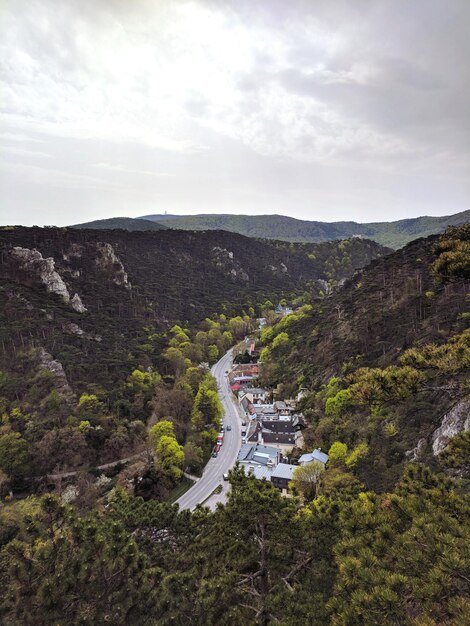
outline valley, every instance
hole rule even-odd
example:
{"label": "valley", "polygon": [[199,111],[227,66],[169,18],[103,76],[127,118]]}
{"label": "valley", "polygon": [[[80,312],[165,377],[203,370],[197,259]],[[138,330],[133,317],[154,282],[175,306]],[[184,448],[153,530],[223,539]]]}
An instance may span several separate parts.
{"label": "valley", "polygon": [[[1,233],[2,352],[0,385],[3,416],[0,432],[0,576],[6,591],[0,614],[5,623],[48,624],[66,616],[70,623],[101,623],[111,614],[113,623],[264,623],[286,622],[346,624],[349,615],[367,615],[367,625],[401,623],[418,626],[413,617],[457,626],[467,609],[466,561],[468,493],[469,249],[468,225],[428,239],[420,239],[393,253],[361,238],[318,245],[259,242],[227,233],[139,232],[56,229],[4,229]],[[113,608],[100,591],[104,578],[112,582]],[[392,602],[382,594],[397,584],[402,591]],[[425,548],[415,540],[421,531],[429,538]],[[452,567],[452,575],[439,580],[438,573]],[[423,602],[422,584],[430,586]]]}

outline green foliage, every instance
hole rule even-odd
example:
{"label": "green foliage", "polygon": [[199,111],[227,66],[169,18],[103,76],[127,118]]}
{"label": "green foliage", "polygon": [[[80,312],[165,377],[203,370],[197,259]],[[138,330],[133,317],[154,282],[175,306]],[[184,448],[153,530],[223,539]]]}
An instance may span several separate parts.
{"label": "green foliage", "polygon": [[439,240],[435,247],[437,258],[433,264],[433,271],[438,275],[445,280],[455,280],[461,278],[469,280],[470,276],[470,223],[467,223],[462,226],[448,228],[444,235]]}
{"label": "green foliage", "polygon": [[118,521],[103,520],[96,514],[81,519],[52,496],[47,496],[40,501],[40,511],[29,518],[28,536],[15,538],[6,546],[1,569],[4,583],[2,596],[1,609],[7,623],[19,623],[32,626],[37,624],[70,623],[89,625],[109,623],[117,624],[145,623],[149,612],[158,600],[156,590],[161,574],[160,569],[151,567],[149,560],[138,548],[135,541]]}
{"label": "green foliage", "polygon": [[344,443],[337,441],[331,445],[328,453],[329,457],[329,463],[333,465],[338,464],[342,464],[346,462],[348,451],[348,446]]}
{"label": "green foliage", "polygon": [[220,426],[223,414],[223,408],[216,389],[214,389],[215,380],[207,376],[200,386],[195,398],[192,414],[192,423],[195,429],[201,431],[208,425],[214,425],[218,428]]}
{"label": "green foliage", "polygon": [[162,434],[158,439],[156,446],[156,467],[164,474],[170,478],[176,483],[182,477],[182,469],[184,461],[184,448],[179,444],[174,436]]}
{"label": "green foliage", "polygon": [[444,482],[418,468],[409,468],[396,494],[380,496],[373,494],[362,494],[343,510],[341,517],[343,536],[335,549],[339,569],[334,591],[329,602],[333,625],[342,625],[359,623],[369,626],[377,624],[418,624],[459,623],[453,621],[455,607],[462,605],[468,590],[468,583],[465,579],[467,545],[470,538],[468,525],[462,526],[465,505]]}
{"label": "green foliage", "polygon": [[28,469],[28,464],[30,457],[30,453],[28,444],[19,432],[8,432],[4,434],[0,434],[0,468],[10,479],[14,481],[25,476]]}
{"label": "green foliage", "polygon": [[2,582],[1,623],[34,625],[62,623],[165,624],[309,624],[366,625],[467,624],[468,600],[469,495],[458,495],[451,482],[418,465],[408,467],[394,492],[379,494],[360,492],[361,484],[342,468],[329,468],[321,474],[321,493],[302,507],[297,499],[285,498],[269,483],[248,476],[237,467],[230,473],[231,487],[227,503],[213,512],[199,507],[192,511],[179,511],[176,506],[129,496],[118,487],[109,495],[107,508],[81,516],[51,495],[0,507],[0,578]]}
{"label": "green foliage", "polygon": [[320,492],[322,476],[325,470],[324,466],[322,463],[314,461],[315,462],[298,467],[294,472],[289,487],[296,492],[301,494],[305,500],[310,501],[314,499]]}
{"label": "green foliage", "polygon": [[444,345],[428,344],[421,347],[408,349],[403,355],[400,360],[404,365],[411,365],[417,368],[424,369],[436,369],[446,374],[450,375],[470,369],[470,330],[466,329],[463,333],[450,337]]}
{"label": "green foliage", "polygon": [[439,455],[438,459],[440,465],[444,468],[458,470],[460,476],[467,478],[470,478],[470,430],[459,434],[451,438],[446,448]]}
{"label": "green foliage", "polygon": [[167,420],[161,420],[151,427],[148,434],[150,444],[155,448],[158,446],[159,441],[162,436],[166,436],[175,437],[173,423]]}
{"label": "green foliage", "polygon": [[325,415],[333,417],[338,417],[344,414],[350,407],[354,406],[355,400],[352,389],[350,388],[338,391],[334,396],[326,398],[325,407]]}
{"label": "green foliage", "polygon": [[346,466],[350,468],[354,468],[358,464],[359,460],[366,456],[368,452],[368,446],[365,442],[361,442],[352,450],[345,460]]}
{"label": "green foliage", "polygon": [[281,332],[275,337],[272,343],[271,349],[276,350],[281,349],[285,347],[289,344],[289,337],[287,333],[285,332]]}
{"label": "green foliage", "polygon": [[81,394],[78,404],[80,415],[85,416],[95,416],[102,412],[104,407],[102,403],[95,394]]}

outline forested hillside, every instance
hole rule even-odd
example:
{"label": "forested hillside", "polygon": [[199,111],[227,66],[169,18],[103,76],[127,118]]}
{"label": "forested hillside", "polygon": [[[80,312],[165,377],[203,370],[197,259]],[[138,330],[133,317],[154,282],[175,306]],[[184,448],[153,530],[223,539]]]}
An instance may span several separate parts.
{"label": "forested hillside", "polygon": [[447,235],[418,240],[384,259],[374,261],[329,297],[316,299],[299,313],[288,316],[263,332],[264,349],[262,353],[265,379],[287,394],[303,387],[308,390],[302,405],[310,423],[307,437],[310,443],[328,449],[337,442],[343,446],[335,450],[356,469],[357,476],[373,489],[388,489],[396,482],[406,461],[418,459],[436,467],[436,451],[445,447],[435,443],[435,433],[445,415],[454,407],[461,416],[454,425],[455,434],[464,429],[468,408],[465,399],[469,393],[470,341],[469,327],[470,227],[450,229]]}
{"label": "forested hillside", "polygon": [[342,239],[358,236],[371,239],[385,246],[397,249],[417,238],[442,233],[448,226],[464,224],[470,220],[470,209],[453,215],[438,217],[426,216],[401,220],[393,222],[360,223],[354,222],[325,222],[296,219],[280,215],[263,215],[259,216],[239,215],[197,215],[193,216],[159,215],[142,216],[147,220],[153,220],[173,229],[198,230],[221,229],[242,234],[247,236],[298,242],[318,242]]}
{"label": "forested hillside", "polygon": [[[385,250],[373,242],[357,241],[305,246],[259,242],[225,232],[191,233],[162,230],[156,233],[18,227],[1,229],[0,300],[0,400],[4,422],[0,436],[0,468],[13,486],[21,486],[21,480],[28,476],[108,462],[128,456],[145,448],[149,416],[172,417],[178,445],[185,445],[192,433],[191,421],[199,386],[211,388],[202,370],[184,373],[203,362],[212,363],[249,329],[249,319],[253,320],[268,299],[275,302],[284,297],[305,301],[311,290],[333,285]],[[212,433],[188,451],[188,466],[200,467],[203,456],[209,452]]]}
{"label": "forested hillside", "polygon": [[[292,483],[293,498],[285,498],[271,483],[248,476],[237,466],[230,474],[231,489],[227,504],[211,512],[202,506],[191,512],[165,502],[183,464],[201,465],[205,442],[213,437],[205,424],[221,419],[214,382],[197,362],[216,359],[219,352],[250,329],[255,304],[272,313],[272,303],[257,299],[277,294],[278,284],[252,282],[255,271],[229,234],[201,234],[201,257],[196,256],[198,236],[189,235],[193,246],[185,258],[186,280],[196,279],[190,264],[206,268],[206,282],[217,279],[211,304],[228,313],[195,320],[204,307],[187,285],[197,309],[187,308],[186,324],[169,326],[171,315],[184,315],[186,310],[173,299],[163,312],[156,302],[184,282],[178,265],[186,235],[179,233],[150,234],[28,229],[21,233],[3,232],[2,264],[4,327],[1,383],[0,489],[9,475],[40,457],[47,464],[63,452],[69,462],[90,450],[112,452],[140,437],[157,450],[155,463],[140,470],[134,466],[114,477],[80,474],[76,486],[55,485],[57,494],[0,502],[0,621],[8,626],[66,624],[237,626],[281,624],[310,624],[314,626],[468,626],[470,610],[468,458],[469,437],[463,433],[450,439],[436,458],[430,453],[428,435],[438,424],[443,412],[466,401],[469,360],[468,321],[469,227],[436,238],[421,240],[351,276],[351,264],[338,261],[356,242],[327,247],[332,282],[347,265],[351,279],[332,295],[315,283],[296,301],[304,306],[263,331],[264,378],[284,396],[304,386],[303,410],[310,425],[304,433],[307,449],[314,443],[329,451],[328,466]],[[259,264],[268,249],[271,266],[284,263],[290,274],[283,287],[306,289],[290,268],[319,261],[312,248],[277,246],[273,249],[249,242]],[[150,287],[157,279],[156,259],[176,266],[171,285],[168,273],[149,301]],[[124,395],[104,390],[106,376],[123,381]],[[155,423],[147,434],[144,421],[150,399]],[[43,343],[54,356],[64,357],[64,369],[38,346]],[[426,442],[407,457],[406,448],[418,438]],[[107,342],[108,351],[102,353],[90,347]],[[26,246],[40,250],[43,256],[24,252]],[[248,313],[230,318],[242,304]],[[74,340],[78,342],[72,359],[66,360]],[[35,358],[44,365],[33,376]],[[87,393],[75,397],[82,380]]]}

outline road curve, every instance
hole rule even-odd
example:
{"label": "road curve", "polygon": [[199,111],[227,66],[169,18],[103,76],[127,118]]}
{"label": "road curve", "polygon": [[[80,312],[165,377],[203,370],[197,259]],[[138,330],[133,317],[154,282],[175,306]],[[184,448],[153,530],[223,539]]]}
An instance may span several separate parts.
{"label": "road curve", "polygon": [[176,501],[182,509],[194,509],[198,503],[202,503],[209,497],[216,487],[223,482],[223,475],[235,464],[241,443],[241,422],[237,408],[233,400],[228,380],[225,372],[230,371],[232,364],[232,350],[230,350],[210,369],[218,384],[218,391],[225,413],[223,420],[225,428],[230,425],[231,431],[225,430],[224,442],[217,457],[209,460],[199,481]]}

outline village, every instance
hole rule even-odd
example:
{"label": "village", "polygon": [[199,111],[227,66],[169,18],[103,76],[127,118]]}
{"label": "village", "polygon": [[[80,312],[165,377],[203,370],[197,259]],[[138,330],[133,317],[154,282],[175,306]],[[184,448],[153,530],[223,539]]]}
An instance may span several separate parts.
{"label": "village", "polygon": [[[259,361],[259,347],[251,337],[246,337],[242,345],[238,347],[238,353],[231,370],[226,372],[229,386],[242,421],[241,445],[237,461],[247,474],[252,474],[256,479],[269,481],[281,491],[283,495],[290,495],[291,490],[289,485],[297,468],[316,462],[325,467],[329,456],[319,448],[299,455],[305,446],[303,435],[306,424],[304,417],[297,409],[297,405],[304,395],[306,390],[301,388],[295,398],[274,399],[274,392],[258,386],[258,381],[262,365]],[[236,360],[251,361],[237,364]]]}

